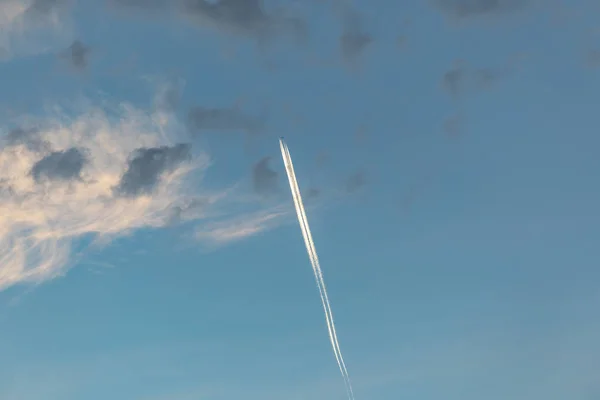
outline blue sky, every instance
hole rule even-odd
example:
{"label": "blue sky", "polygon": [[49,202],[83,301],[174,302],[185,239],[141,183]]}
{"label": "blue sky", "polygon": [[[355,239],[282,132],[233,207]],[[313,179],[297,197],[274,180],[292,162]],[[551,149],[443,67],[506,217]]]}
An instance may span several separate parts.
{"label": "blue sky", "polygon": [[64,400],[345,399],[344,386],[328,341],[325,322],[288,189],[277,138],[285,135],[292,155],[335,315],[338,335],[357,399],[545,399],[597,399],[600,395],[600,294],[598,287],[600,254],[599,171],[600,34],[595,1],[488,0],[362,1],[223,0],[219,2],[143,0],[0,0],[0,398],[8,400]]}

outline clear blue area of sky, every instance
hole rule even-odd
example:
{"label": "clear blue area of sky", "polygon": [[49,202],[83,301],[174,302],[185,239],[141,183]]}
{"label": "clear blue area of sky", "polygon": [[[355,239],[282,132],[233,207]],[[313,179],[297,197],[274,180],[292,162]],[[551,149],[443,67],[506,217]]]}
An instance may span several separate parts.
{"label": "clear blue area of sky", "polygon": [[[358,192],[312,210],[309,216],[334,311],[341,347],[359,400],[436,399],[592,400],[600,398],[600,291],[600,186],[599,128],[600,70],[585,65],[585,53],[599,46],[597,6],[587,1],[536,3],[518,13],[453,21],[428,2],[355,1],[374,41],[352,65],[342,61],[337,46],[341,21],[321,1],[308,4],[312,40],[303,48],[284,42],[261,53],[250,40],[155,17],[120,15],[95,2],[80,2],[73,11],[75,36],[93,49],[88,71],[73,74],[53,53],[16,58],[0,64],[0,104],[33,113],[45,104],[103,95],[149,108],[153,92],[142,76],[181,77],[186,81],[180,112],[183,119],[190,106],[225,107],[238,102],[257,112],[267,109],[268,129],[247,148],[243,135],[209,135],[194,144],[206,147],[216,161],[208,180],[223,185],[251,175],[251,165],[267,154],[286,188],[277,138],[285,135],[302,187],[339,188],[354,171],[364,171],[368,183]],[[19,286],[0,292],[0,398],[7,400],[57,400],[344,399],[345,391],[329,343],[317,291],[297,224],[289,224],[209,252],[181,244],[178,227],[137,231],[88,256],[64,276],[30,289]],[[460,59],[468,69],[506,70],[487,88],[472,88],[454,98],[443,88],[442,78]],[[458,135],[447,135],[443,121],[458,115],[464,123]],[[326,152],[330,161],[320,168],[314,159]],[[310,63],[313,52],[330,63]],[[110,70],[136,60],[117,74]],[[228,59],[224,49],[235,49]]]}

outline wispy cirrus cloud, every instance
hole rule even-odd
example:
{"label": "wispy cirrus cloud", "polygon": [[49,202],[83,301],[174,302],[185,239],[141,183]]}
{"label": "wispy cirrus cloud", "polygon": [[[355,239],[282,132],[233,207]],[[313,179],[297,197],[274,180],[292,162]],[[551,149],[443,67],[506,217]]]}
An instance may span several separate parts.
{"label": "wispy cirrus cloud", "polygon": [[258,211],[251,214],[244,215],[224,221],[218,220],[198,226],[195,233],[195,238],[207,244],[209,248],[214,248],[258,234],[278,226],[286,222],[292,221],[293,214],[291,208],[284,206],[265,211]]}
{"label": "wispy cirrus cloud", "polygon": [[211,165],[211,157],[203,151],[194,151],[185,140],[186,134],[174,120],[174,114],[167,111],[143,111],[126,103],[110,109],[91,106],[72,118],[63,111],[55,111],[44,118],[24,117],[20,119],[21,129],[0,128],[0,290],[19,283],[36,283],[51,279],[63,273],[76,262],[72,248],[83,237],[91,237],[103,243],[141,228],[159,228],[176,222],[189,221],[204,221],[196,238],[212,243],[216,241],[221,244],[240,239],[274,227],[281,223],[284,212],[278,206],[261,203],[255,196],[245,195],[240,187],[211,190],[203,187],[201,180]]}
{"label": "wispy cirrus cloud", "polygon": [[72,35],[70,27],[69,8],[72,1],[66,0],[1,0],[0,5],[0,61],[23,55],[47,52],[64,45],[69,41]]}

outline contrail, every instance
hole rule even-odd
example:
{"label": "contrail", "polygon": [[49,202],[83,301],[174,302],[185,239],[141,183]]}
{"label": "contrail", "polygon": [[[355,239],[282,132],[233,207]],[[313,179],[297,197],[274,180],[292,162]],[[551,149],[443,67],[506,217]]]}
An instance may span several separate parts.
{"label": "contrail", "polygon": [[345,378],[349,381],[349,377],[343,359],[335,330],[335,326],[333,320],[333,315],[327,293],[318,257],[309,226],[308,221],[301,196],[298,183],[296,178],[292,160],[287,146],[284,142],[285,153],[289,167],[288,177],[292,180],[290,182],[299,220],[311,262],[314,271],[318,286],[322,299],[326,314],[326,318],[331,339],[339,366]]}
{"label": "contrail", "polygon": [[342,355],[337,336],[333,319],[333,315],[315,246],[312,237],[296,177],[288,147],[283,140],[283,138],[280,138],[280,147],[290,186],[300,226],[310,261],[312,266],[325,314],[330,339],[337,362],[341,373],[344,379],[347,392],[350,399],[353,400],[354,396],[349,376]]}
{"label": "contrail", "polygon": [[297,181],[295,175],[291,158],[288,147],[281,139],[280,143],[288,177],[300,225],[317,283],[325,313],[330,338],[338,365],[344,379],[349,398],[353,399],[353,392],[347,370],[344,363],[337,337],[333,320],[333,316],[321,270],[318,258],[308,223]]}
{"label": "contrail", "polygon": [[345,372],[342,366],[340,358],[340,352],[339,348],[331,321],[332,317],[326,292],[324,289],[324,282],[317,266],[318,260],[312,239],[312,237],[301,197],[289,151],[284,143],[282,148],[282,152],[286,166],[286,172],[289,168],[288,176],[294,202],[296,208],[302,234],[304,239],[308,254],[315,276],[317,284],[326,316],[326,320],[330,338],[338,365],[345,379]]}

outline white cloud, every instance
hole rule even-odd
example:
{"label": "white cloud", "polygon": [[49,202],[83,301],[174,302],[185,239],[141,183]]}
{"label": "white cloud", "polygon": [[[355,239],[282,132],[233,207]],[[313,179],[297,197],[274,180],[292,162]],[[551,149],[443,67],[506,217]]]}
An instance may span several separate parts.
{"label": "white cloud", "polygon": [[[104,243],[141,228],[165,226],[175,221],[207,220],[197,233],[197,239],[220,244],[250,236],[279,224],[286,213],[279,206],[270,211],[248,196],[242,196],[238,186],[219,191],[204,190],[198,182],[211,165],[210,158],[206,153],[198,152],[187,162],[176,163],[154,158],[146,152],[144,159],[134,165],[132,161],[140,148],[163,149],[184,141],[180,124],[164,122],[175,118],[162,110],[159,119],[156,112],[145,112],[129,105],[122,105],[114,109],[90,107],[73,119],[57,109],[46,119],[24,118],[19,122],[26,128],[19,133],[0,128],[0,140],[5,139],[6,146],[0,148],[0,290],[19,283],[44,281],[60,275],[75,262],[71,248],[78,239],[91,236],[98,242]],[[42,160],[74,148],[80,149],[86,156],[84,165],[76,165],[78,173],[64,180],[64,174],[48,173],[49,179],[39,180],[30,172]],[[115,189],[128,169],[128,186],[132,179],[139,179],[144,189],[135,196],[126,196]],[[56,169],[75,167],[55,156],[52,162],[43,166]]]}
{"label": "white cloud", "polygon": [[72,34],[68,14],[68,7],[63,6],[63,2],[44,0],[0,0],[0,61],[19,56],[47,52],[65,45],[72,39]]}
{"label": "white cloud", "polygon": [[228,220],[211,222],[198,227],[195,233],[196,238],[212,247],[216,247],[252,236],[281,225],[284,220],[290,220],[291,211],[281,208],[265,211],[260,211]]}

